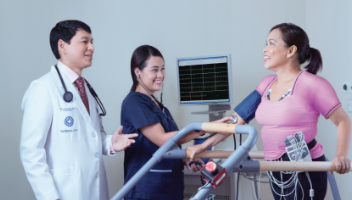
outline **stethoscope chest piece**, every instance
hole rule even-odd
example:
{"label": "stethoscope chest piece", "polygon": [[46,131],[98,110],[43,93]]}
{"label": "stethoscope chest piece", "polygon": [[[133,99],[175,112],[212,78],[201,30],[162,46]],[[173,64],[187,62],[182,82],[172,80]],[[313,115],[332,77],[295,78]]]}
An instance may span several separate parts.
{"label": "stethoscope chest piece", "polygon": [[[69,90],[68,92],[65,84],[63,80],[59,70],[56,64],[55,67],[59,76],[60,80],[65,91],[64,95],[63,96],[64,101],[67,102],[67,103],[72,101],[73,99],[73,95]],[[87,84],[89,90],[97,102],[102,111],[103,112],[98,115],[102,116],[105,116],[106,114],[105,108],[104,107],[98,96],[92,87],[85,78],[85,81]]]}
{"label": "stethoscope chest piece", "polygon": [[64,101],[67,102],[71,102],[73,98],[73,94],[71,92],[67,91],[66,91],[63,96]]}

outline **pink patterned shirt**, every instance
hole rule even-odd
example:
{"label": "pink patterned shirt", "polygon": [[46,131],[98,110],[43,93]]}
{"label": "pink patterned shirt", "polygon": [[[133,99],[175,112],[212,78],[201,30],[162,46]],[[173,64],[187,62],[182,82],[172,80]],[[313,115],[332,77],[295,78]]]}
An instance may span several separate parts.
{"label": "pink patterned shirt", "polygon": [[[266,160],[274,160],[280,158],[285,152],[286,154],[285,147],[284,138],[297,132],[302,131],[305,135],[305,141],[308,143],[316,137],[317,133],[317,126],[319,115],[321,114],[327,119],[334,110],[341,106],[340,102],[335,91],[329,82],[320,76],[314,75],[308,72],[301,71],[296,78],[290,95],[280,101],[271,101],[266,98],[265,95],[277,78],[277,76],[273,75],[265,77],[256,88],[256,89],[262,96],[260,105],[258,107],[255,114],[256,119],[262,127],[261,134],[264,147],[264,156]],[[311,155],[313,159],[317,158],[323,155],[323,146],[318,142],[310,151]]]}

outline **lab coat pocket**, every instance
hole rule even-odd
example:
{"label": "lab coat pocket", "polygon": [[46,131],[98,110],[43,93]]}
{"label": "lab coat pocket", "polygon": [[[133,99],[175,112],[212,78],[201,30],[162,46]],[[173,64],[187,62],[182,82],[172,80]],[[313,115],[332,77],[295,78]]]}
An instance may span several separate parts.
{"label": "lab coat pocket", "polygon": [[58,175],[70,175],[79,174],[79,168],[77,167],[73,167],[69,168],[62,168],[50,169],[50,172],[53,176]]}
{"label": "lab coat pocket", "polygon": [[61,199],[65,200],[66,199],[80,199],[80,194],[82,191],[82,187],[80,179],[80,169],[77,167],[72,167],[70,168],[57,168],[51,169],[49,170],[52,175]]}

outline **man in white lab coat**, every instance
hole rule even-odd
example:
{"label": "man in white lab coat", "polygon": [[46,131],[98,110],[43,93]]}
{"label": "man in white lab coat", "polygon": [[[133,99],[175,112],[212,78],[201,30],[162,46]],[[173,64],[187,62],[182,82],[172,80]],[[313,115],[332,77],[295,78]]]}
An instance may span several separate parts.
{"label": "man in white lab coat", "polygon": [[[57,65],[51,67],[51,71],[42,77],[31,83],[23,98],[22,109],[24,113],[22,127],[20,149],[21,159],[28,179],[38,200],[108,200],[109,196],[106,175],[102,155],[112,155],[130,146],[137,134],[121,134],[122,126],[112,136],[105,133],[99,113],[98,105],[87,86],[86,81],[81,76],[83,69],[91,66],[94,52],[93,40],[90,27],[85,23],[75,20],[68,20],[57,23],[50,33],[50,40],[51,48],[58,61]],[[64,99],[65,90],[71,92],[71,102],[69,96]],[[61,83],[60,74],[62,78]]]}

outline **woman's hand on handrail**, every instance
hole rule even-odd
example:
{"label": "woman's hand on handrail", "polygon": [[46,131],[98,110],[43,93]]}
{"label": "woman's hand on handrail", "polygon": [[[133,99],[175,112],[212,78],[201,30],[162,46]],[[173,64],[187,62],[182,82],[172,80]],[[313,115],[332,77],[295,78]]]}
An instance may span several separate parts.
{"label": "woman's hand on handrail", "polygon": [[[232,119],[232,117],[230,116],[226,117],[224,117],[221,119],[210,122],[211,123],[226,123]],[[227,136],[232,135],[229,133],[222,132],[218,132],[216,133],[221,134]]]}
{"label": "woman's hand on handrail", "polygon": [[192,154],[190,156],[190,161],[194,161],[196,159],[194,158],[196,154],[200,153],[206,150],[206,148],[205,143],[203,143],[201,144],[189,146],[185,149],[187,150],[191,150],[192,152]]}
{"label": "woman's hand on handrail", "polygon": [[190,167],[189,163],[193,162],[189,159],[183,159],[183,163],[190,171],[195,172],[200,171],[202,167],[204,164],[203,160],[202,160],[198,158],[197,158],[193,161],[195,161],[199,162],[202,166],[194,164],[193,163]]}
{"label": "woman's hand on handrail", "polygon": [[[351,161],[349,157],[347,156],[337,156],[331,161],[334,163],[336,172],[340,174],[344,174],[349,172],[351,168]],[[332,174],[332,171],[329,171],[330,175]]]}
{"label": "woman's hand on handrail", "polygon": [[[351,161],[349,157],[348,158],[348,153],[350,148],[351,136],[352,125],[351,120],[347,113],[344,111],[342,107],[338,107],[329,117],[330,119],[337,127],[337,147],[336,156],[333,160],[333,162],[335,166],[336,172],[340,174],[348,173],[350,171],[351,167]],[[332,174],[331,170],[329,174]]]}
{"label": "woman's hand on handrail", "polygon": [[[228,137],[232,133],[227,133],[219,132],[216,135],[206,140],[204,143],[196,145],[193,145],[186,148],[187,149],[192,151],[192,153],[190,156],[191,161],[195,160],[194,159],[195,154],[196,154],[200,153],[204,151],[208,148],[214,146],[220,142]],[[210,122],[211,123],[226,123],[233,118],[231,117],[233,116],[229,116],[218,120]],[[244,120],[239,116],[238,117],[238,122],[235,124],[245,124]],[[236,112],[233,114],[237,114]]]}

